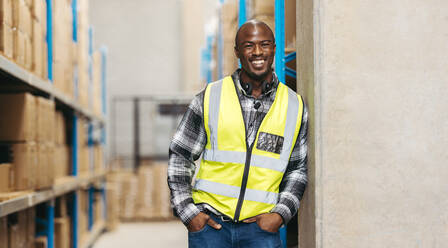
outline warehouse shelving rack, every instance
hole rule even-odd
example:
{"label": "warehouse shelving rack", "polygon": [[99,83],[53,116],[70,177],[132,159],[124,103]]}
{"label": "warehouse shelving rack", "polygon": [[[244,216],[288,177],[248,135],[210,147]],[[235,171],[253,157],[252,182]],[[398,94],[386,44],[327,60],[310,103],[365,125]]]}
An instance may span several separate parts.
{"label": "warehouse shelving rack", "polygon": [[[52,19],[52,0],[46,0],[47,8],[47,34],[46,38],[48,49],[48,79],[46,80],[40,78],[11,61],[2,55],[0,55],[0,78],[5,79],[0,85],[0,91],[4,92],[13,91],[25,91],[44,96],[55,100],[56,104],[71,112],[73,125],[71,130],[72,136],[72,175],[61,183],[57,183],[50,189],[26,193],[12,199],[6,201],[0,202],[0,218],[41,204],[45,204],[46,214],[46,219],[42,219],[36,218],[36,223],[42,224],[45,228],[45,231],[36,235],[46,235],[48,239],[48,248],[54,248],[54,225],[55,199],[60,196],[65,195],[72,195],[72,205],[70,206],[72,210],[72,242],[71,247],[76,248],[91,247],[96,238],[105,230],[105,221],[93,222],[93,197],[89,197],[89,212],[88,219],[90,235],[84,244],[78,244],[78,213],[79,209],[78,202],[77,190],[86,188],[91,192],[98,192],[102,194],[103,204],[104,209],[106,205],[106,197],[104,188],[106,176],[105,172],[85,176],[77,175],[78,163],[77,157],[78,151],[77,133],[78,133],[77,121],[80,116],[90,121],[90,125],[94,124],[101,129],[101,143],[105,145],[105,140],[106,88],[106,77],[105,68],[107,55],[106,54],[106,49],[101,49],[102,59],[102,103],[103,107],[102,111],[102,115],[96,115],[91,110],[81,107],[78,103],[61,92],[53,86],[53,70],[52,66],[53,56],[52,52],[53,48]],[[73,40],[77,43],[77,0],[72,0],[73,20]],[[92,132],[88,132],[88,139],[91,140]],[[101,185],[97,188],[92,185]]]}

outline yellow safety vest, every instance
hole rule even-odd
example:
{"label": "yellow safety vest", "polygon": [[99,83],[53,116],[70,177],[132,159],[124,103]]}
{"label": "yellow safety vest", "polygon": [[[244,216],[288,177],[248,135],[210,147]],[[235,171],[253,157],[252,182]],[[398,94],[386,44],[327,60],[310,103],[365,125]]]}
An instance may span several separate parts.
{"label": "yellow safety vest", "polygon": [[227,77],[222,80],[209,84],[205,90],[204,101],[204,124],[207,135],[207,142],[193,189],[192,197],[195,203],[207,203],[220,212],[236,221],[240,221],[260,214],[269,212],[278,202],[279,186],[289,161],[290,156],[300,129],[303,110],[302,98],[286,86],[280,83],[277,88],[275,99],[259,128],[253,145],[249,147],[246,141],[246,131],[241,108],[234,83],[231,77]]}

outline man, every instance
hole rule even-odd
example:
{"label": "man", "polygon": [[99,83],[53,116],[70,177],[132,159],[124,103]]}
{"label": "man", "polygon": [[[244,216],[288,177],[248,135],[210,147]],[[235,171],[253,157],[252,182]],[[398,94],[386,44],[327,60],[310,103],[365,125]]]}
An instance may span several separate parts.
{"label": "man", "polygon": [[[188,108],[171,143],[168,173],[168,182],[172,195],[171,202],[176,213],[188,229],[189,247],[281,247],[279,229],[282,224],[286,224],[297,212],[307,181],[307,111],[300,96],[279,82],[272,68],[276,46],[272,30],[263,22],[251,20],[240,27],[235,38],[235,55],[239,58],[242,68],[235,71],[232,76],[207,85],[206,89],[197,95]],[[196,176],[195,185],[191,186],[192,179],[195,172],[195,162],[202,154],[201,166]]]}

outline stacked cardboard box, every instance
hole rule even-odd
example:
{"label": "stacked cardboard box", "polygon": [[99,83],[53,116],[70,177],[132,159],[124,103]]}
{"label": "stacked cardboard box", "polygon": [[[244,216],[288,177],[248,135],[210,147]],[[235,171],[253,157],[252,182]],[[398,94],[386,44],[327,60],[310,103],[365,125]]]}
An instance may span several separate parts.
{"label": "stacked cardboard box", "polygon": [[119,216],[121,220],[127,221],[140,220],[164,220],[173,218],[170,202],[170,192],[166,182],[167,174],[167,163],[159,162],[143,163],[139,168],[138,172],[134,173],[126,170],[118,170],[108,175],[107,180],[108,214],[108,225],[112,230],[117,225],[118,221],[115,217]]}
{"label": "stacked cardboard box", "polygon": [[78,223],[78,244],[82,244],[85,239],[86,239],[88,231],[88,195],[87,191],[82,190],[78,190],[77,193],[79,202]]}
{"label": "stacked cardboard box", "polygon": [[118,197],[118,201],[119,203],[117,211],[119,213],[120,219],[128,221],[135,219],[136,215],[136,205],[138,190],[138,178],[133,172],[125,170],[119,170],[113,172],[108,175],[107,179],[109,188],[114,188]]}
{"label": "stacked cardboard box", "polygon": [[73,17],[71,5],[71,1],[65,0],[61,0],[57,1],[53,1],[54,5],[53,6],[53,79],[55,87],[70,97],[74,97],[73,70],[73,56],[74,52],[73,33]]}
{"label": "stacked cardboard box", "polygon": [[140,166],[138,173],[139,187],[137,201],[137,217],[140,219],[146,219],[150,220],[155,219],[165,219],[173,217],[170,204],[170,192],[166,181],[167,175],[167,163],[153,162],[149,164]]}
{"label": "stacked cardboard box", "polygon": [[48,240],[46,236],[41,236],[36,238],[35,239],[35,248],[47,248],[48,246]]}
{"label": "stacked cardboard box", "polygon": [[7,217],[0,217],[0,247],[5,248],[9,247],[8,246],[9,237],[8,236],[8,232]]}
{"label": "stacked cardboard box", "polygon": [[99,144],[98,144],[93,147],[94,155],[94,172],[98,173],[104,171],[105,169],[104,157],[104,153],[103,146]]}
{"label": "stacked cardboard box", "polygon": [[30,248],[34,248],[34,240],[36,231],[36,227],[35,223],[36,219],[36,212],[35,208],[30,208],[24,211],[28,212],[27,213],[27,217],[26,238],[27,245],[26,247]]}
{"label": "stacked cardboard box", "polygon": [[70,219],[67,217],[61,217],[59,218],[55,218],[54,221],[55,241],[55,247],[60,248],[70,248]]}
{"label": "stacked cardboard box", "polygon": [[40,97],[36,97],[28,93],[21,93],[19,94],[4,94],[0,95],[0,115],[4,117],[6,121],[0,123],[0,139],[3,149],[6,149],[11,155],[10,161],[5,161],[11,163],[10,172],[13,176],[10,179],[10,191],[41,189],[51,187],[54,180],[53,172],[54,164],[54,135],[53,135],[55,123],[54,119],[55,105],[53,101]]}
{"label": "stacked cardboard box", "polygon": [[88,142],[88,125],[86,120],[79,118],[77,127],[78,129],[78,174],[83,175],[88,174],[90,170],[90,160]]}
{"label": "stacked cardboard box", "polygon": [[234,53],[235,37],[236,32],[238,28],[238,7],[236,0],[230,0],[225,2],[222,6],[221,15],[222,26],[223,46],[223,75],[229,75],[233,73],[237,69],[238,65],[238,61]]}
{"label": "stacked cardboard box", "polygon": [[102,114],[102,107],[101,76],[102,59],[101,52],[99,51],[95,51],[92,56],[92,89],[92,98],[93,110],[96,115],[101,116]]}
{"label": "stacked cardboard box", "polygon": [[31,142],[25,143],[16,143],[11,145],[12,156],[13,158],[11,171],[12,175],[10,178],[10,187],[11,191],[16,191],[33,190],[36,186],[37,182],[36,173],[38,171],[37,152],[37,147],[35,143]]}
{"label": "stacked cardboard box", "polygon": [[116,229],[119,223],[119,201],[118,188],[116,184],[109,181],[109,177],[108,176],[108,181],[106,187],[107,209],[107,214],[106,227],[108,231],[112,231]]}
{"label": "stacked cardboard box", "polygon": [[36,97],[37,114],[37,155],[38,161],[37,182],[36,189],[43,189],[48,188],[52,186],[54,182],[54,169],[55,165],[54,146],[54,142],[55,138],[54,134],[55,126],[55,105],[54,101],[46,99],[41,97]]}
{"label": "stacked cardboard box", "polygon": [[100,193],[96,193],[94,197],[95,197],[93,209],[94,209],[94,223],[99,223],[103,221],[104,217],[104,206],[102,198],[102,196]]}
{"label": "stacked cardboard box", "polygon": [[10,173],[9,182],[9,191],[33,190],[35,186],[35,173],[37,169],[36,150],[36,141],[37,133],[35,125],[37,120],[36,111],[36,98],[32,95],[25,92],[20,94],[4,94],[0,95],[0,114],[5,120],[0,123],[0,142],[2,142],[1,149],[9,156],[3,161],[11,164],[9,169]]}
{"label": "stacked cardboard box", "polygon": [[46,13],[47,15],[46,0],[32,0],[32,38],[32,70],[35,74],[44,79],[48,78],[47,70],[48,58],[48,50],[46,40],[47,22]]}
{"label": "stacked cardboard box", "polygon": [[10,177],[12,174],[10,173],[11,169],[11,164],[7,163],[0,163],[0,193],[9,192],[10,190]]}
{"label": "stacked cardboard box", "polygon": [[61,178],[70,175],[71,164],[70,160],[71,156],[71,148],[67,144],[67,134],[66,136],[67,129],[66,120],[64,114],[60,111],[56,111],[55,118],[55,144],[54,148],[55,152],[54,154],[55,158],[55,166],[54,173],[55,179]]}
{"label": "stacked cardboard box", "polygon": [[13,22],[14,40],[13,51],[14,49],[13,57],[17,64],[31,71],[32,63],[32,23],[31,6],[29,6],[25,0],[12,0],[13,6]]}
{"label": "stacked cardboard box", "polygon": [[0,51],[7,57],[11,59],[13,58],[13,44],[14,40],[13,35],[13,28],[12,5],[12,0],[1,0],[0,3]]}
{"label": "stacked cardboard box", "polygon": [[126,220],[131,220],[135,219],[136,205],[137,196],[138,188],[138,179],[136,175],[132,173],[124,173],[120,179],[121,189],[120,201],[121,205],[120,210],[120,215],[121,219]]}
{"label": "stacked cardboard box", "polygon": [[89,72],[89,41],[90,43],[89,34],[89,22],[88,15],[89,11],[88,4],[88,0],[78,0],[78,13],[77,11],[78,18],[78,29],[77,58],[75,66],[78,74],[78,100],[81,105],[86,108],[89,108],[89,87],[90,83]]}
{"label": "stacked cardboard box", "polygon": [[54,224],[55,236],[54,234],[55,242],[55,247],[69,248],[71,240],[70,230],[70,226],[71,220],[68,214],[67,201],[67,196],[61,196],[56,198],[55,205],[55,215]]}
{"label": "stacked cardboard box", "polygon": [[0,232],[0,242],[5,242],[6,239],[9,245],[0,247],[19,248],[25,248],[34,247],[35,225],[35,208],[31,208],[10,215],[3,219],[7,219],[7,229],[5,233],[4,228],[4,224],[5,220],[0,220],[0,229],[4,229]]}

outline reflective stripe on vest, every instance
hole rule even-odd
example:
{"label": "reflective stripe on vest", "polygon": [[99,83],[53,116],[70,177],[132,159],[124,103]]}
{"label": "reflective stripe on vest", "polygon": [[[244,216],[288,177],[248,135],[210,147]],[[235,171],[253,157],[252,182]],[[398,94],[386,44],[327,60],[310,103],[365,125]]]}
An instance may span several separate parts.
{"label": "reflective stripe on vest", "polygon": [[[303,104],[300,96],[282,84],[278,85],[275,100],[262,122],[257,133],[252,150],[247,151],[245,126],[239,101],[233,81],[229,76],[222,80],[208,85],[204,97],[204,123],[207,135],[207,143],[204,151],[193,192],[194,203],[207,203],[222,213],[232,218],[236,217],[241,220],[263,213],[269,212],[278,201],[278,189],[300,129],[303,109]],[[259,142],[264,142],[270,146],[272,142],[258,139],[261,132],[266,133],[272,137],[283,137],[282,144],[274,144],[282,149],[266,149],[263,145],[257,148]],[[244,168],[250,165],[246,180],[243,180]],[[239,197],[244,201],[238,210],[237,204]]]}

